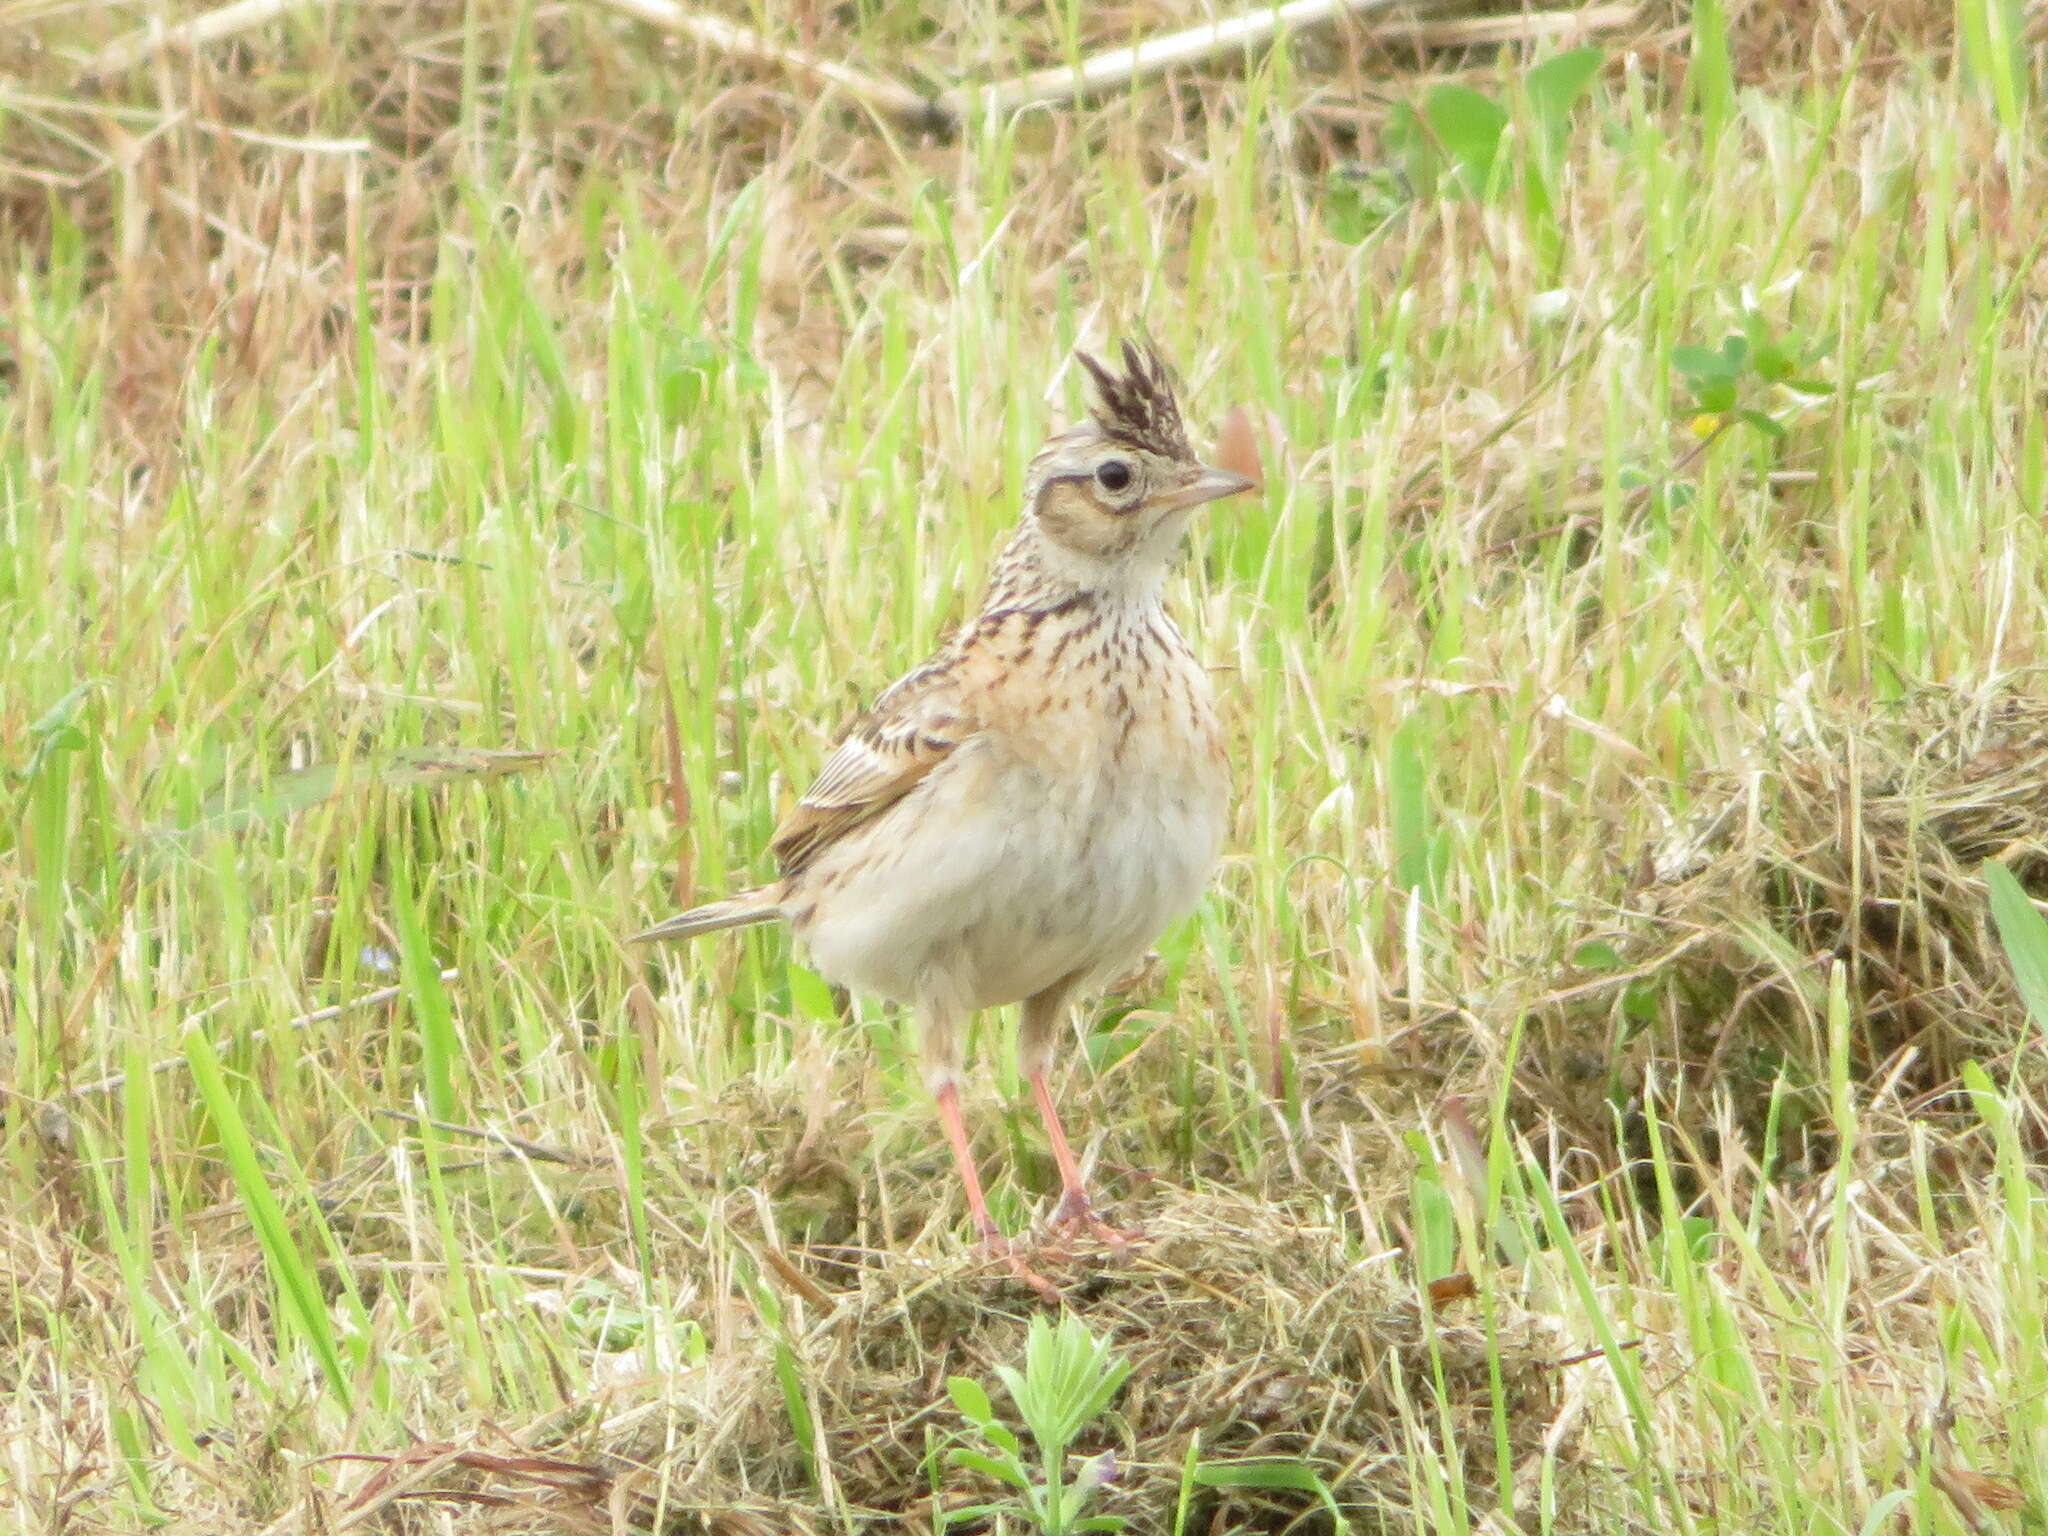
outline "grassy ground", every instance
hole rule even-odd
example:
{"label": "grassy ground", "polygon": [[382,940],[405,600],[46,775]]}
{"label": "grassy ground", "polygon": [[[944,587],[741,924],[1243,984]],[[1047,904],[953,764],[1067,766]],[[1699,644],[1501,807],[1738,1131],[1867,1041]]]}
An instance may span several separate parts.
{"label": "grassy ground", "polygon": [[[17,1530],[888,1529],[996,1491],[939,1455],[964,1428],[943,1380],[1018,1362],[1029,1299],[977,1268],[901,1020],[834,999],[762,933],[649,957],[619,935],[762,873],[766,835],[843,720],[967,611],[1036,443],[1081,403],[1068,349],[1143,329],[1180,365],[1198,434],[1240,403],[1258,424],[1269,483],[1198,529],[1179,604],[1225,698],[1240,795],[1213,895],[1078,1042],[1062,1089],[1118,1208],[1160,1234],[1148,1257],[1070,1266],[1076,1311],[1138,1369],[1084,1446],[1121,1457],[1104,1508],[1144,1531],[1317,1528],[1314,1491],[1217,1492],[1246,1456],[1311,1469],[1360,1530],[1923,1532],[2040,1529],[2048,1483],[2040,1048],[1985,925],[1982,857],[2045,889],[2044,364],[2040,118],[2000,0],[1650,15],[1582,62],[1545,49],[1422,57],[1328,34],[1259,60],[934,137],[899,131],[765,69],[675,48],[591,5],[327,5],[78,90],[79,62],[155,8],[18,4],[0,55],[0,934],[0,1378],[0,1507]],[[775,37],[929,85],[1054,63],[1172,20],[1164,5],[1075,17],[972,4],[943,28],[867,3],[768,19]],[[968,1102],[999,1217],[1026,1230],[1051,1187],[1049,1160],[992,1017]]]}

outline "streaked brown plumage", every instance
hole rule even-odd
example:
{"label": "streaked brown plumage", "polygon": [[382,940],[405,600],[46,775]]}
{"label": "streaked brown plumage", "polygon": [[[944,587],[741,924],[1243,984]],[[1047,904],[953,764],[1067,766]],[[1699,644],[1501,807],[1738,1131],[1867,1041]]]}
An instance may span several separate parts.
{"label": "streaked brown plumage", "polygon": [[[818,971],[839,983],[917,1008],[930,1081],[981,1233],[1000,1246],[968,1149],[958,1107],[959,1031],[973,1010],[1021,1000],[1023,1059],[1063,1180],[1055,1222],[1119,1237],[1097,1219],[1054,1107],[1046,1074],[1071,999],[1121,972],[1199,895],[1220,850],[1228,777],[1207,677],[1162,604],[1162,581],[1196,507],[1251,487],[1245,476],[1203,466],[1191,453],[1167,373],[1155,353],[1125,343],[1121,375],[1078,353],[1098,396],[1092,420],[1052,438],[1032,462],[1019,529],[995,564],[982,608],[931,661],[900,679],[847,734],[771,842],[780,873],[776,882],[678,916],[638,937],[683,937],[780,918],[789,922]],[[1015,1258],[1020,1276],[1044,1284]]]}

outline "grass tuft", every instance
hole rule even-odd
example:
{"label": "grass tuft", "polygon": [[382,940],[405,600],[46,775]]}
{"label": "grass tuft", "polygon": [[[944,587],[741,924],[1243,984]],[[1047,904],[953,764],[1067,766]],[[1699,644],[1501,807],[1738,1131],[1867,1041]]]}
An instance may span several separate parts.
{"label": "grass tuft", "polygon": [[[1195,435],[1263,465],[1263,488],[1197,529],[1175,599],[1224,699],[1237,788],[1225,867],[1202,905],[1076,1034],[1057,1085],[1103,1193],[1156,1237],[1126,1263],[1066,1266],[1074,1308],[1132,1373],[1080,1442],[1106,1510],[1140,1530],[1783,1531],[2025,1529],[2047,1499],[2042,1070],[2025,905],[2048,897],[2043,246],[2028,18],[2009,0],[1829,0],[1645,10],[1630,31],[1474,47],[1471,30],[1337,25],[1095,100],[925,135],[882,124],[763,65],[681,46],[600,6],[457,0],[305,7],[84,85],[78,72],[115,37],[198,8],[28,2],[0,28],[0,1382],[0,1527],[28,1530],[610,1529],[912,1530],[989,1492],[958,1474],[949,1376],[998,1382],[1028,1354],[1024,1297],[980,1271],[904,1020],[812,977],[771,932],[648,955],[618,936],[759,877],[769,832],[844,720],[969,612],[1036,445],[1081,405],[1070,349],[1143,331],[1180,367]],[[1008,77],[1184,22],[1172,7],[862,4],[748,15],[772,41],[920,85]],[[967,1109],[998,1217],[1027,1235],[1057,1186],[999,1015],[978,1023]]]}

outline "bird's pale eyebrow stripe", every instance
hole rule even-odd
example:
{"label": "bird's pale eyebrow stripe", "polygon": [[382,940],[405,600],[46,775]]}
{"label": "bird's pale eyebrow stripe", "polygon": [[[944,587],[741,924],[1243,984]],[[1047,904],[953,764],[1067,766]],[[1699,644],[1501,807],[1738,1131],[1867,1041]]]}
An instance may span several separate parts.
{"label": "bird's pale eyebrow stripe", "polygon": [[[1058,483],[1092,484],[1097,479],[1093,471],[1065,473],[1047,476],[1043,484],[1048,487]],[[1126,506],[1109,505],[1103,508],[1114,516],[1127,516],[1138,509],[1138,503],[1134,502]]]}

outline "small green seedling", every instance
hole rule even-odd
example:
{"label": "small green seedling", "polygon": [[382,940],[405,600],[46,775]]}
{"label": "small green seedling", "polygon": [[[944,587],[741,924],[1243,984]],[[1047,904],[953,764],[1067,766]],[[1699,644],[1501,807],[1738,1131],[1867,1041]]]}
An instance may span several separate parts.
{"label": "small green seedling", "polygon": [[1728,334],[1717,348],[1686,344],[1672,347],[1669,360],[1690,391],[1696,430],[1702,437],[1717,433],[1730,418],[1744,423],[1773,439],[1784,438],[1788,427],[1766,405],[1777,404],[1782,390],[1805,396],[1832,395],[1834,384],[1811,376],[1811,370],[1826,357],[1832,345],[1825,340],[1813,341],[1796,330],[1774,331],[1754,309],[1747,309],[1742,332]]}
{"label": "small green seedling", "polygon": [[987,1476],[1015,1491],[1012,1499],[941,1512],[940,1531],[959,1523],[1013,1516],[1044,1536],[1123,1531],[1127,1522],[1116,1516],[1083,1514],[1087,1504],[1116,1474],[1113,1451],[1085,1459],[1069,1475],[1068,1448],[1079,1431],[1106,1410],[1130,1372],[1129,1363],[1113,1357],[1109,1344],[1098,1339],[1071,1314],[1056,1326],[1034,1316],[1026,1342],[1023,1372],[1003,1365],[995,1368],[1037,1448],[1041,1464],[1036,1479],[1025,1461],[1019,1436],[996,1417],[987,1390],[970,1378],[954,1377],[947,1382],[950,1396],[989,1449],[958,1448],[949,1453],[950,1464]]}

